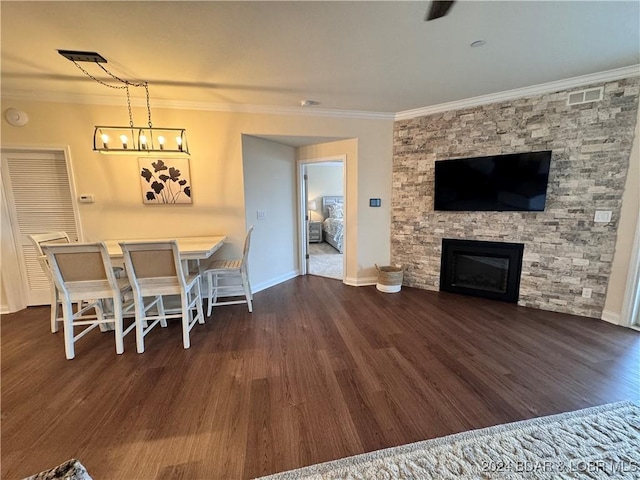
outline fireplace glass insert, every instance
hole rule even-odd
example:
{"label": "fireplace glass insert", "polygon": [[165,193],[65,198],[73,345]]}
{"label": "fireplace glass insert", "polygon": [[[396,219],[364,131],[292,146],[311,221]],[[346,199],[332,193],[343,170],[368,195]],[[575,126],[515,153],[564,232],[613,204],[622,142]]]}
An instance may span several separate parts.
{"label": "fireplace glass insert", "polygon": [[509,268],[509,258],[483,256],[479,255],[458,254],[454,256],[454,268],[452,285],[489,291],[494,292],[505,293],[507,288],[507,275]]}
{"label": "fireplace glass insert", "polygon": [[514,243],[443,239],[442,250],[440,285],[440,290],[512,302],[517,302],[518,297],[524,245]]}

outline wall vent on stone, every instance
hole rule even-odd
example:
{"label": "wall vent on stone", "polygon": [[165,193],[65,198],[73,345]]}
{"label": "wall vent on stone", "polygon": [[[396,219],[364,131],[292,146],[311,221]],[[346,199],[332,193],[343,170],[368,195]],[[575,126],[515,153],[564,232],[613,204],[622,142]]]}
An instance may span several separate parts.
{"label": "wall vent on stone", "polygon": [[594,102],[602,100],[604,87],[597,87],[574,92],[570,93],[567,100],[567,105],[577,105],[587,103]]}

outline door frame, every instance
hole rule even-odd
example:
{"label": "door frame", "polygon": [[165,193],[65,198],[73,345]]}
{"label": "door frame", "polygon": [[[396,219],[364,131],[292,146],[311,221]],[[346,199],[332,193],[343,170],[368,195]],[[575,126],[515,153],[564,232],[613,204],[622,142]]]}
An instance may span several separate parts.
{"label": "door frame", "polygon": [[[0,313],[9,313],[18,311],[27,307],[27,297],[24,287],[26,280],[20,260],[22,249],[20,245],[16,244],[15,233],[15,226],[17,222],[14,209],[9,208],[9,196],[4,182],[10,182],[6,165],[2,161],[3,165],[0,171],[0,198],[3,204],[1,209],[2,219],[2,266],[0,277],[6,298],[6,305],[0,305]],[[0,156],[10,153],[26,154],[30,153],[43,153],[62,154],[65,160],[75,220],[78,241],[84,241],[81,218],[78,204],[76,184],[72,164],[70,146],[53,145],[49,146],[45,145],[31,146],[18,145],[0,148]],[[15,282],[19,278],[21,282]],[[11,201],[13,206],[13,197]]]}
{"label": "door frame", "polygon": [[347,200],[347,154],[341,154],[332,156],[299,160],[297,161],[298,177],[298,219],[299,233],[299,255],[300,275],[308,275],[306,258],[308,245],[307,220],[307,199],[305,198],[307,193],[304,187],[304,176],[306,172],[306,166],[310,164],[333,162],[341,162],[343,170],[343,191],[345,216],[343,240],[343,284],[346,277],[347,253],[348,223],[346,220]]}
{"label": "door frame", "polygon": [[623,302],[620,324],[629,327],[640,330],[640,323],[634,323],[640,312],[640,211],[636,223],[636,227],[629,265],[627,280]]}

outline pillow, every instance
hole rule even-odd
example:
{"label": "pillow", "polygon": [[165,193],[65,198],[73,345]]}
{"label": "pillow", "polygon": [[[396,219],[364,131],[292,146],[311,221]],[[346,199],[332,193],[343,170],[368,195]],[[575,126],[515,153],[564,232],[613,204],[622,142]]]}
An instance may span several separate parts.
{"label": "pillow", "polygon": [[342,219],[344,216],[343,204],[334,204],[327,206],[329,215],[330,218]]}

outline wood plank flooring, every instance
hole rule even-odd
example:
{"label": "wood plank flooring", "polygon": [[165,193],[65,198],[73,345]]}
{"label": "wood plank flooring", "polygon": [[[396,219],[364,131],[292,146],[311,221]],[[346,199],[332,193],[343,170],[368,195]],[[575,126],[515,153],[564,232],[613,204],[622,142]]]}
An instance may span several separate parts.
{"label": "wood plank flooring", "polygon": [[205,324],[193,327],[191,349],[183,350],[179,324],[172,321],[167,329],[155,328],[146,338],[146,353],[136,354],[133,333],[125,339],[125,354],[116,356],[113,336],[94,330],[77,344],[76,359],[65,361],[62,335],[48,332],[49,307],[33,308],[1,318],[2,425],[1,434],[2,478],[21,478],[75,457],[81,460],[95,479],[235,479],[250,478],[383,448],[493,425],[628,399],[640,401],[640,333],[596,320],[529,309],[499,302],[407,288],[396,294],[382,294],[373,287],[350,288],[335,280],[310,276],[300,277],[255,295],[253,315],[242,305],[217,308]]}

